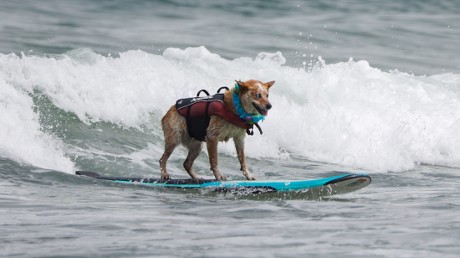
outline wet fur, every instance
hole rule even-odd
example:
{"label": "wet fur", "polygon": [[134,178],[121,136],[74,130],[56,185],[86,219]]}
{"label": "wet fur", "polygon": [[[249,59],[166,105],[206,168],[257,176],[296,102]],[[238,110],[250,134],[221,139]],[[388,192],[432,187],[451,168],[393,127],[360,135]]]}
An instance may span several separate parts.
{"label": "wet fur", "polygon": [[[161,121],[165,139],[165,150],[160,160],[161,176],[164,180],[171,178],[167,172],[166,165],[168,159],[176,147],[180,144],[187,148],[189,152],[183,165],[188,174],[195,179],[199,178],[192,167],[195,160],[202,151],[203,143],[190,137],[187,132],[187,127],[185,118],[177,112],[174,104],[167,112]],[[211,168],[216,179],[219,180],[226,180],[226,177],[221,174],[218,167],[218,162],[217,147],[219,141],[228,141],[231,137],[233,139],[243,175],[249,180],[256,180],[249,171],[246,162],[244,151],[244,142],[246,134],[246,130],[238,127],[228,122],[222,118],[216,115],[211,116],[210,123],[207,129],[206,142]],[[244,110],[251,114],[258,114],[262,112],[265,116],[271,107],[272,107],[268,99],[268,91],[275,81],[265,83],[255,80],[250,80],[245,82],[237,81],[240,89],[239,94],[242,104]],[[232,95],[235,89],[233,89],[224,93],[224,103],[227,109],[236,114],[236,109],[233,103]]]}

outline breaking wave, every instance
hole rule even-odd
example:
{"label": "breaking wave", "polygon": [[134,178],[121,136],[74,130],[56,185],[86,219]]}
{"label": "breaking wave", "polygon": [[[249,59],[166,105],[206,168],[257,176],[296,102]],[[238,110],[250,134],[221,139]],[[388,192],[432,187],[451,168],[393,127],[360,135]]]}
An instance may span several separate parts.
{"label": "breaking wave", "polygon": [[[236,79],[246,80],[252,78],[264,81],[276,80],[270,96],[273,107],[265,121],[261,125],[265,134],[247,137],[247,156],[255,158],[289,159],[292,155],[301,156],[311,160],[337,164],[374,171],[400,171],[413,169],[417,164],[427,164],[460,167],[460,74],[440,74],[428,76],[417,76],[396,71],[383,71],[373,67],[365,60],[327,64],[321,58],[309,69],[285,66],[286,60],[281,53],[261,53],[255,58],[242,57],[232,60],[225,59],[203,47],[182,49],[167,49],[160,55],[134,50],[121,53],[117,56],[102,56],[89,49],[77,49],[58,56],[45,56],[0,54],[0,134],[3,140],[0,144],[0,156],[40,167],[72,172],[75,168],[75,158],[64,136],[46,132],[34,95],[38,92],[44,95],[58,108],[75,116],[84,124],[107,122],[131,128],[149,128],[151,137],[155,137],[152,156],[160,156],[162,143],[159,123],[162,115],[179,98],[195,95],[197,91],[204,88],[212,91],[224,85],[230,86]],[[234,154],[233,144],[225,144],[220,148],[228,154]]]}

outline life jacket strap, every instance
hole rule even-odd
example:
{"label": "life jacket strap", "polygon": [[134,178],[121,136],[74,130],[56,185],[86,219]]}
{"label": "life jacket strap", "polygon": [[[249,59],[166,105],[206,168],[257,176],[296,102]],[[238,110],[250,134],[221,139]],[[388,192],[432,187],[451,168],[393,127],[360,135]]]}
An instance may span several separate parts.
{"label": "life jacket strap", "polygon": [[[251,127],[246,130],[246,133],[251,136],[255,134],[254,133],[253,127],[251,124]],[[263,133],[263,132],[261,128],[258,123],[256,123],[252,125],[255,125],[256,126],[261,136]]]}

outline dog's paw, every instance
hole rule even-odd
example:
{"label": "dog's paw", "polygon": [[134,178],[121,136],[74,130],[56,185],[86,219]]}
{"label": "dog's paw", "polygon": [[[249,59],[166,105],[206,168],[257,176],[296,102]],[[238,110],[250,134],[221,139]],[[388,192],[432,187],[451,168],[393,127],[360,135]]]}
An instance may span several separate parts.
{"label": "dog's paw", "polygon": [[227,181],[227,177],[223,175],[220,175],[216,177],[216,180],[221,181]]}
{"label": "dog's paw", "polygon": [[248,179],[246,180],[256,180],[256,179],[252,174],[247,171],[246,171],[244,173],[243,171],[243,175]]}
{"label": "dog's paw", "polygon": [[161,178],[161,179],[165,180],[169,180],[170,178],[169,174],[165,173],[162,173]]}
{"label": "dog's paw", "polygon": [[257,179],[253,176],[251,175],[250,175],[246,177],[248,181],[249,180],[253,180],[252,181]]}

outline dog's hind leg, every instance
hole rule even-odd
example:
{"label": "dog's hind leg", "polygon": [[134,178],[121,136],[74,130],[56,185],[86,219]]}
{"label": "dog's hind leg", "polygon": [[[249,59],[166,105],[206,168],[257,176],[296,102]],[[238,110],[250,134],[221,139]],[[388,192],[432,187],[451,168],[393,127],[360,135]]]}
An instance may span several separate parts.
{"label": "dog's hind leg", "polygon": [[167,161],[174,150],[180,143],[181,142],[181,138],[174,129],[167,124],[165,122],[163,125],[165,146],[165,150],[159,162],[160,164],[161,174],[161,178],[164,179],[169,179],[170,177],[167,171],[166,167]]}
{"label": "dog's hind leg", "polygon": [[161,179],[169,179],[170,177],[167,172],[166,165],[168,159],[174,150],[181,142],[183,136],[185,132],[185,120],[176,110],[175,106],[172,106],[161,120],[162,127],[164,134],[165,150],[159,162],[161,171]]}
{"label": "dog's hind leg", "polygon": [[202,148],[202,142],[194,140],[192,140],[188,145],[187,147],[189,152],[188,153],[187,157],[183,164],[184,167],[187,172],[193,179],[197,179],[198,177],[196,173],[194,172],[193,165],[194,162],[201,152]]}
{"label": "dog's hind leg", "polygon": [[165,150],[162,156],[159,161],[161,170],[161,178],[164,179],[169,179],[170,177],[168,173],[167,174],[166,164],[168,159],[174,150],[179,144],[179,142],[172,141],[170,142],[166,140],[165,141]]}

